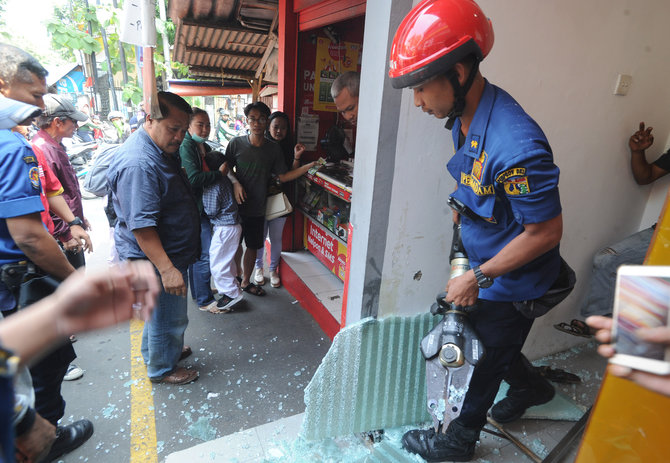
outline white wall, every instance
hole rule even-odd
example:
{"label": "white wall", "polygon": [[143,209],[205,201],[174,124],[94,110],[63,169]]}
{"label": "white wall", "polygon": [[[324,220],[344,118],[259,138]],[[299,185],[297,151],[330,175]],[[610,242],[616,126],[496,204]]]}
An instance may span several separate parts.
{"label": "white wall", "polygon": [[[510,92],[543,128],[554,150],[555,161],[561,169],[560,187],[564,218],[564,236],[561,247],[563,255],[578,274],[578,285],[572,295],[556,309],[536,322],[526,348],[534,356],[560,350],[582,340],[553,330],[552,324],[578,317],[578,304],[589,282],[592,255],[600,248],[654,222],[660,209],[670,179],[662,179],[653,187],[637,187],[630,172],[627,140],[641,120],[653,126],[656,142],[648,153],[654,160],[668,144],[670,132],[670,47],[667,40],[667,20],[670,16],[670,3],[665,0],[519,0],[512,2],[479,0],[479,4],[492,21],[496,37],[492,52],[482,65],[482,72],[490,81]],[[399,123],[395,174],[378,315],[415,313],[427,309],[437,292],[443,288],[448,274],[448,253],[451,237],[450,218],[445,199],[455,186],[444,167],[453,150],[448,131],[442,128],[444,123],[422,113],[413,107],[410,90],[404,90]],[[633,75],[633,84],[627,96],[614,96],[612,90],[618,73]]]}

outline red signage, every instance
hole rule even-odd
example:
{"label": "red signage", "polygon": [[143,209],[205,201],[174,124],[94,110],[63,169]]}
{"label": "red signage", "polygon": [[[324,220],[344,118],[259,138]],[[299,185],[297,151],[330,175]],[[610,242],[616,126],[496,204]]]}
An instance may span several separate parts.
{"label": "red signage", "polygon": [[347,256],[346,257],[347,250],[346,246],[327,231],[313,221],[312,219],[305,217],[306,222],[305,227],[304,243],[307,249],[333,273],[342,280],[344,280]]}

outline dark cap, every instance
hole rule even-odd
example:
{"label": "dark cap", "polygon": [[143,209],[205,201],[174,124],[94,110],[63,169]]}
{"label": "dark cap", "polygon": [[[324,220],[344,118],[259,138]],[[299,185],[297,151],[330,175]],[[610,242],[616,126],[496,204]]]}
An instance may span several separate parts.
{"label": "dark cap", "polygon": [[58,95],[48,94],[43,97],[45,108],[42,116],[67,117],[75,120],[81,122],[88,120],[88,116],[84,113],[75,109],[74,105],[65,97]]}

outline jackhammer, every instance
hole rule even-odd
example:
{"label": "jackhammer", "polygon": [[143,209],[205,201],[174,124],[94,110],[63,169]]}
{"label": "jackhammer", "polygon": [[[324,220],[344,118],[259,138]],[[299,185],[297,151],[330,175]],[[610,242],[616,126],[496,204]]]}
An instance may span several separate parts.
{"label": "jackhammer", "polygon": [[[485,354],[484,347],[468,320],[468,313],[476,309],[476,306],[462,307],[445,301],[446,293],[442,292],[436,296],[436,301],[430,308],[432,315],[444,315],[442,319],[421,341],[420,348],[426,362],[427,407],[432,419],[436,432],[445,432],[450,422],[459,415],[475,367]],[[461,240],[460,224],[455,224],[450,256],[451,271],[450,279],[461,275],[470,269],[469,261]]]}

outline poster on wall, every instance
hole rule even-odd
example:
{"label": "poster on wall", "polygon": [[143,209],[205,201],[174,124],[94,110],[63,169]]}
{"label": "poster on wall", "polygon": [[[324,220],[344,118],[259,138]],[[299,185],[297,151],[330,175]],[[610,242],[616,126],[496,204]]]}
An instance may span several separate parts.
{"label": "poster on wall", "polygon": [[326,111],[337,112],[336,107],[331,96],[330,90],[333,82],[339,74],[349,71],[357,71],[359,56],[361,45],[356,43],[348,42],[343,42],[339,44],[332,42],[329,38],[319,37],[317,41],[315,71],[314,96],[313,109],[319,111]]}
{"label": "poster on wall", "polygon": [[308,151],[316,150],[318,141],[319,123],[319,116],[306,114],[301,116],[298,118],[297,133],[297,143],[305,144],[305,149]]}

